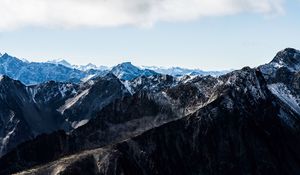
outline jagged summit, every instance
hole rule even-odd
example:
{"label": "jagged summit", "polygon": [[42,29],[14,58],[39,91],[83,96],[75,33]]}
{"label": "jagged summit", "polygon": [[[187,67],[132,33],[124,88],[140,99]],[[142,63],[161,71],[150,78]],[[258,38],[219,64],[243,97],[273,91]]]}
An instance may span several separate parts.
{"label": "jagged summit", "polygon": [[263,74],[265,74],[265,76],[269,76],[273,77],[276,76],[276,72],[278,72],[278,70],[290,72],[296,72],[300,71],[300,51],[292,48],[287,48],[277,53],[271,62],[258,67]]}
{"label": "jagged summit", "polygon": [[1,57],[5,57],[10,56],[6,53],[5,53],[1,55],[3,56]]}
{"label": "jagged summit", "polygon": [[284,66],[292,70],[300,70],[300,51],[292,48],[287,48],[277,53],[275,57],[271,62],[272,63],[277,65],[277,67],[282,67]]}
{"label": "jagged summit", "polygon": [[[1,60],[14,60],[21,61],[21,60],[8,54],[9,53],[5,53],[1,56]],[[1,61],[0,60],[0,62],[1,62]]]}

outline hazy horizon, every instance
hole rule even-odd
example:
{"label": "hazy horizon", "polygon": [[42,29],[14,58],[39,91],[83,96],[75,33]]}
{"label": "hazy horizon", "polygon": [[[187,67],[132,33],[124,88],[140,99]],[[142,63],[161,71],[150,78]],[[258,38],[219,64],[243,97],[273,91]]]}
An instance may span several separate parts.
{"label": "hazy horizon", "polygon": [[[168,66],[154,65],[147,65],[143,64],[143,65],[136,64],[133,62],[129,60],[125,60],[121,62],[111,65],[99,65],[92,62],[85,63],[81,64],[75,64],[71,61],[69,61],[73,59],[64,58],[46,59],[46,58],[41,60],[39,59],[29,59],[21,57],[16,56],[6,52],[0,52],[0,55],[8,54],[8,55],[16,58],[21,60],[22,61],[32,63],[30,62],[39,63],[53,63],[61,61],[65,61],[71,65],[72,66],[85,66],[89,64],[92,64],[98,67],[106,67],[110,69],[111,68],[120,64],[127,63],[131,63],[131,64],[140,68],[150,68],[152,67],[164,69],[178,68],[189,69],[196,69],[204,71],[229,71],[236,70],[240,69],[244,67],[250,67],[248,66],[250,65],[246,65],[239,68],[220,69],[203,69],[200,67],[186,67],[179,65]],[[270,61],[263,63],[259,65],[250,66],[251,67],[257,67],[264,64],[269,63],[273,58]]]}

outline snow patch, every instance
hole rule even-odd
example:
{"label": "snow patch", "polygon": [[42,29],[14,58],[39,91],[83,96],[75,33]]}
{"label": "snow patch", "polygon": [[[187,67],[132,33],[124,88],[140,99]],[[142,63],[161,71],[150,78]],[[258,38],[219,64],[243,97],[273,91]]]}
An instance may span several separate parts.
{"label": "snow patch", "polygon": [[62,97],[65,97],[67,95],[65,93],[68,91],[66,86],[61,86],[63,87],[59,87],[59,91]]}
{"label": "snow patch", "polygon": [[96,76],[98,75],[96,74],[92,74],[90,75],[89,75],[86,77],[80,80],[83,82],[86,82],[95,77]]}
{"label": "snow patch", "polygon": [[[19,121],[20,120],[18,120],[11,131],[8,132],[4,138],[0,139],[1,141],[0,152],[0,156],[2,155],[4,150],[9,142],[9,141],[11,137],[12,136],[13,136],[18,125]],[[12,112],[10,114],[10,121],[13,120],[15,114]]]}
{"label": "snow patch", "polygon": [[64,105],[60,107],[57,111],[58,111],[63,114],[65,110],[71,107],[78,101],[82,98],[86,96],[89,92],[90,89],[87,89],[83,91],[78,95],[72,98],[67,100]]}
{"label": "snow patch", "polygon": [[125,81],[121,81],[122,83],[131,95],[135,94],[134,93],[134,91],[131,87],[131,85],[129,81],[127,80]]}
{"label": "snow patch", "polygon": [[37,93],[37,89],[36,88],[26,87],[26,91],[30,94],[31,98],[34,103],[37,103],[35,99],[35,97]]}
{"label": "snow patch", "polygon": [[283,67],[283,64],[281,60],[279,63],[272,63],[272,64],[275,68],[279,68]]}
{"label": "snow patch", "polygon": [[89,120],[88,119],[84,119],[84,120],[72,122],[71,126],[75,129],[86,124],[86,122],[87,124]]}
{"label": "snow patch", "polygon": [[300,108],[298,103],[299,99],[292,95],[292,94],[288,88],[282,83],[278,83],[274,84],[268,85],[268,89],[275,95],[283,102],[289,106],[292,110],[299,114],[300,114]]}

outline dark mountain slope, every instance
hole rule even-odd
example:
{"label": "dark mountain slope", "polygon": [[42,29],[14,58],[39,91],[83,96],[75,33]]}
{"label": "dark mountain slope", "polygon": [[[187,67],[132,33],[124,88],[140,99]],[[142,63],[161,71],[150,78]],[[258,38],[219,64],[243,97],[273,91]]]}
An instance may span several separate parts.
{"label": "dark mountain slope", "polygon": [[[6,167],[8,171],[15,171],[24,169],[50,161],[54,160],[62,156],[72,154],[82,150],[91,149],[119,142],[139,134],[145,131],[171,121],[185,116],[186,107],[187,109],[196,101],[192,99],[190,104],[184,99],[178,99],[171,97],[169,90],[177,91],[177,87],[175,86],[170,89],[170,86],[174,85],[174,81],[171,77],[167,76],[168,78],[154,76],[152,78],[141,80],[144,86],[140,85],[134,87],[137,92],[133,95],[124,97],[111,103],[98,112],[97,117],[93,119],[83,126],[76,129],[68,135],[67,135],[62,132],[58,132],[48,135],[42,135],[33,140],[20,145],[10,153],[3,157],[0,166],[2,167]],[[191,100],[194,94],[197,101],[197,94],[205,94],[201,88],[188,95]],[[54,146],[53,149],[44,149],[46,143],[50,143],[56,145],[55,141],[60,140],[59,146]],[[195,89],[195,85],[192,82],[185,85],[187,90],[188,88]],[[158,79],[159,82],[148,85],[149,82],[154,82],[153,78]],[[201,78],[199,80],[198,85],[204,85]],[[157,85],[153,89],[153,84]]]}
{"label": "dark mountain slope", "polygon": [[80,92],[76,93],[78,94],[72,98],[67,99],[65,102],[58,110],[64,117],[68,119],[68,121],[72,126],[74,128],[81,126],[80,122],[87,123],[89,119],[96,116],[98,111],[115,100],[120,98],[131,95],[118,78],[112,74],[108,74],[103,77],[98,77],[85,83],[81,84]]}
{"label": "dark mountain slope", "polygon": [[[281,106],[277,99],[268,91],[267,86],[259,72],[247,69],[240,72],[246,77],[238,77],[235,81],[234,85],[225,86],[217,100],[209,104],[193,114],[187,117],[164,125],[153,129],[127,141],[83,155],[78,155],[80,159],[73,158],[60,169],[62,174],[71,174],[73,173],[82,174],[87,170],[91,170],[90,174],[279,174],[290,174],[295,175],[300,173],[300,141],[299,128],[291,128],[279,117],[281,109],[289,114],[288,117],[299,117],[298,115]],[[61,161],[56,164],[33,171],[34,172],[52,171],[51,169],[59,165],[63,165]],[[254,91],[259,91],[260,96]],[[299,127],[299,119],[297,123]],[[94,169],[88,167],[94,167]]]}
{"label": "dark mountain slope", "polygon": [[[82,152],[32,170],[28,174],[43,174],[56,172],[62,174],[83,174],[87,172],[91,174],[298,174],[300,170],[300,152],[299,115],[285,105],[269,91],[266,83],[260,71],[246,68],[240,71],[236,71],[219,78],[222,82],[214,92],[216,99],[187,117],[159,126],[133,138],[117,144],[99,149]],[[16,168],[11,166],[21,165],[14,163],[18,159],[12,159],[11,154],[0,161],[1,167]],[[130,115],[120,114],[111,122],[118,122]],[[283,116],[296,124],[292,127]],[[84,133],[80,129],[85,130],[86,125],[75,132]],[[94,125],[100,129],[106,125]],[[21,161],[27,160],[22,157],[18,157]]]}
{"label": "dark mountain slope", "polygon": [[[144,92],[140,92],[132,96],[126,97],[122,100],[118,100],[103,108],[97,118],[93,119],[85,125],[74,130],[70,135],[66,135],[63,131],[54,133],[49,135],[45,134],[38,137],[31,141],[26,142],[20,145],[10,153],[2,157],[0,161],[0,173],[5,174],[9,172],[14,172],[28,168],[34,165],[42,164],[59,158],[65,155],[72,154],[84,150],[104,146],[113,143],[119,142],[123,140],[134,136],[141,133],[146,130],[154,127],[168,121],[173,120],[173,117],[179,117],[167,106],[164,108],[159,105]],[[132,108],[133,105],[136,108]]]}
{"label": "dark mountain slope", "polygon": [[[92,118],[96,116],[98,111],[113,101],[122,97],[130,95],[130,94],[121,82],[113,75],[109,74],[95,79],[79,85],[71,83],[66,83],[50,81],[39,85],[25,86],[19,81],[13,80],[6,76],[0,76],[0,150],[0,156],[9,151],[19,144],[23,142],[34,138],[40,134],[47,133],[51,133],[59,130],[72,131],[73,129],[85,124]],[[75,113],[78,115],[73,115]]]}

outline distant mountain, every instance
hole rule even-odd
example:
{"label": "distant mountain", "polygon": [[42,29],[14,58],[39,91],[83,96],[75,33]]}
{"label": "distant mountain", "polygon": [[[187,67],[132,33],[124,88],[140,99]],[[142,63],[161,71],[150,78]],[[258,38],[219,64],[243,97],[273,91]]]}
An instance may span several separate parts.
{"label": "distant mountain", "polygon": [[138,77],[143,76],[150,76],[159,74],[151,70],[147,69],[141,69],[137,67],[132,65],[131,62],[124,62],[126,63],[119,64],[116,66],[112,68],[111,73],[112,73],[120,79],[125,80],[132,80]]}
{"label": "distant mountain", "polygon": [[[0,74],[8,76],[16,80],[20,80],[23,84],[30,85],[37,84],[53,80],[53,81],[64,82],[72,82],[79,83],[83,79],[90,75],[87,73],[73,68],[67,67],[68,63],[63,61],[59,64],[48,63],[26,62],[19,59],[11,56],[7,54],[5,54],[0,57]],[[99,70],[97,73],[98,75],[102,75],[102,71]]]}
{"label": "distant mountain", "polygon": [[58,60],[53,60],[47,61],[47,63],[58,64],[56,65],[61,65],[71,68],[77,69],[85,72],[91,70],[108,70],[111,68],[104,66],[99,66],[99,67],[91,63],[90,63],[86,65],[73,65],[67,61],[63,59],[56,59]]}
{"label": "distant mountain", "polygon": [[[77,69],[82,71],[97,70],[104,70],[108,71],[111,70],[117,77],[122,78],[128,80],[128,78],[131,79],[135,78],[142,75],[147,76],[152,75],[154,72],[162,74],[169,75],[176,77],[187,75],[195,76],[200,75],[206,75],[219,76],[229,72],[231,71],[204,71],[200,69],[192,69],[177,67],[166,68],[162,67],[152,66],[135,66],[130,62],[125,62],[111,68],[106,66],[97,66],[93,64],[90,63],[86,65],[72,65],[68,62],[67,61],[62,59],[58,59],[58,60],[47,61],[50,63],[57,64],[65,65],[64,66]],[[153,72],[150,71],[155,71]],[[120,74],[125,74],[123,75]]]}
{"label": "distant mountain", "polygon": [[72,67],[78,69],[82,71],[96,70],[100,70],[105,71],[106,69],[106,71],[110,70],[110,68],[106,66],[97,66],[91,63],[90,63],[86,65],[75,65]]}
{"label": "distant mountain", "polygon": [[146,77],[159,74],[164,74],[179,77],[186,75],[196,76],[201,75],[207,75],[218,76],[224,74],[229,71],[214,71],[208,72],[197,69],[187,69],[178,67],[172,68],[145,67],[138,67],[133,65],[129,62],[122,63],[115,66],[111,68],[104,66],[97,66],[90,63],[86,65],[73,65],[67,61],[63,59],[52,60],[45,62],[30,62],[26,60],[16,58],[5,53],[4,55],[0,54],[0,75],[6,75],[12,78],[12,79],[19,80],[26,85],[30,85],[42,83],[49,81],[68,82],[78,83],[90,80],[98,76],[103,76],[110,72],[115,75],[122,80],[132,80],[138,77],[142,76],[146,76]]}
{"label": "distant mountain", "polygon": [[219,76],[229,72],[231,71],[205,71],[198,69],[190,69],[178,67],[167,68],[152,66],[141,66],[141,68],[146,69],[152,70],[158,73],[165,74],[173,76],[178,77],[186,75],[206,75]]}
{"label": "distant mountain", "polygon": [[58,65],[62,65],[66,67],[73,68],[73,67],[70,63],[63,59],[59,59],[55,60],[51,60],[46,62],[49,63]]}

